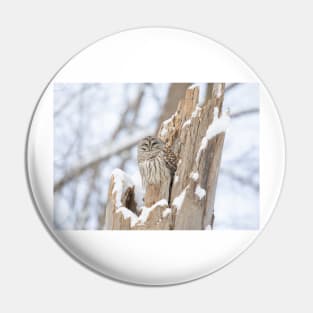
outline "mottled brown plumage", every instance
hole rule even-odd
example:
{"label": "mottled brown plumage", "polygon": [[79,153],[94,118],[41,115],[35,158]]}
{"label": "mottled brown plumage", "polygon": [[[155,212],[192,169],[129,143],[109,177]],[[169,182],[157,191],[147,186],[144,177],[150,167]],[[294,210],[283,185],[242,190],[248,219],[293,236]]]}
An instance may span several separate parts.
{"label": "mottled brown plumage", "polygon": [[177,158],[173,151],[169,148],[165,146],[163,148],[164,154],[164,158],[166,165],[170,170],[173,176],[177,168]]}
{"label": "mottled brown plumage", "polygon": [[138,164],[142,180],[142,184],[145,190],[148,184],[152,184],[156,185],[167,184],[169,192],[170,194],[173,179],[177,166],[177,160],[176,156],[170,148],[165,146],[165,145],[161,140],[157,138],[152,136],[148,136],[141,140],[137,148],[137,156]]}

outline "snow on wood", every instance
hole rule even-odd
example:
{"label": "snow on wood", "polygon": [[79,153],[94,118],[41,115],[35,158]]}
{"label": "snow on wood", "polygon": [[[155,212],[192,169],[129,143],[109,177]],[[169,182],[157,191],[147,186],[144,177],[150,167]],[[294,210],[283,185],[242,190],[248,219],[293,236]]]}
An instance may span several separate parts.
{"label": "snow on wood", "polygon": [[200,200],[206,195],[206,191],[198,184],[196,188],[195,193],[198,197]]}
{"label": "snow on wood", "polygon": [[190,118],[184,122],[183,126],[181,127],[183,128],[189,125],[191,125],[192,121],[192,119],[195,119],[193,118],[198,117],[201,111],[201,106],[200,108],[197,104],[196,107],[194,111],[192,112],[191,117],[192,118]]}
{"label": "snow on wood", "polygon": [[167,135],[167,130],[164,126],[164,129],[163,127],[160,133],[161,136],[164,137]]}
{"label": "snow on wood", "polygon": [[165,127],[171,122],[172,122],[176,114],[177,113],[174,114],[168,119],[164,121],[163,120],[162,126],[166,126]]}
{"label": "snow on wood", "polygon": [[195,181],[197,181],[199,178],[199,173],[197,172],[192,172],[190,175],[191,178]]}
{"label": "snow on wood", "polygon": [[175,198],[174,199],[172,203],[177,209],[178,210],[180,210],[182,206],[183,202],[185,198],[187,186],[181,193],[180,195]]}
{"label": "snow on wood", "polygon": [[117,208],[121,207],[121,199],[122,195],[128,187],[129,188],[130,188],[134,186],[134,184],[130,176],[129,177],[126,173],[119,169],[114,169],[112,173],[112,175],[114,178],[114,187],[112,193],[114,194],[115,192],[115,196],[116,204]]}
{"label": "snow on wood", "polygon": [[144,193],[142,189],[139,185],[135,185],[134,193],[135,195],[135,201],[137,205],[137,207],[139,207],[143,206],[143,203]]}
{"label": "snow on wood", "polygon": [[125,220],[129,219],[130,217],[130,223],[131,227],[134,227],[137,223],[139,219],[138,216],[128,209],[124,207],[121,207],[116,210],[117,213],[122,213],[123,216]]}
{"label": "snow on wood", "polygon": [[135,201],[137,205],[137,208],[139,208],[144,205],[143,204],[144,192],[141,183],[141,177],[139,171],[138,171],[131,176],[131,180],[133,181],[134,185],[134,191]]}
{"label": "snow on wood", "polygon": [[179,176],[175,175],[174,179],[174,183],[177,183],[179,180]]}
{"label": "snow on wood", "polygon": [[174,114],[168,119],[163,122],[161,126],[160,136],[163,137],[165,137],[167,135],[168,129],[168,125],[174,120],[176,113]]}
{"label": "snow on wood", "polygon": [[172,209],[171,208],[167,208],[163,211],[162,216],[164,218],[165,218],[170,214],[172,213]]}
{"label": "snow on wood", "polygon": [[[168,210],[168,201],[165,199],[158,201],[149,207],[141,206],[143,207],[138,207],[136,201],[134,202],[136,198],[135,189],[129,176],[119,169],[114,169],[111,180],[111,190],[109,193],[111,196],[107,209],[106,216],[107,223],[106,225],[107,229],[146,229],[151,227],[153,229],[169,229],[171,220],[170,215],[171,211]],[[166,212],[163,214],[166,209]]]}
{"label": "snow on wood", "polygon": [[191,115],[192,118],[194,118],[198,116],[199,116],[200,113],[202,108],[198,105],[196,105],[196,107],[192,114]]}
{"label": "snow on wood", "polygon": [[[216,122],[220,123],[218,113],[222,111],[224,87],[225,84],[221,84],[213,91],[215,84],[208,84],[206,92],[206,99],[200,107],[199,102],[199,91],[197,87],[193,89],[188,89],[184,98],[179,105],[177,111],[176,123],[173,125],[175,129],[168,132],[167,142],[174,146],[174,150],[181,161],[177,169],[176,174],[180,178],[178,182],[173,184],[172,195],[172,202],[174,211],[173,220],[173,229],[204,229],[206,225],[213,223],[215,193],[224,139],[224,133],[216,129]],[[183,129],[184,122],[190,119],[192,123]],[[213,136],[212,130],[216,133],[216,137]],[[220,120],[224,121],[224,113]],[[209,140],[212,135],[215,140]],[[173,205],[177,205],[177,211],[175,212],[176,207]],[[196,185],[199,184],[198,190]],[[185,190],[185,194],[181,192]]]}
{"label": "snow on wood", "polygon": [[164,206],[168,206],[168,204],[167,200],[163,199],[154,204],[153,206],[149,207],[144,207],[141,209],[141,213],[138,219],[138,221],[142,224],[144,224],[147,220],[150,214],[155,208]]}
{"label": "snow on wood", "polygon": [[205,230],[212,230],[212,227],[209,223],[205,228]]}
{"label": "snow on wood", "polygon": [[182,127],[183,128],[191,124],[191,119],[187,119],[189,120],[185,121]]}
{"label": "snow on wood", "polygon": [[194,83],[196,84],[192,84],[192,85],[188,87],[189,90],[197,88],[200,88],[200,84],[198,83]]}
{"label": "snow on wood", "polygon": [[230,118],[229,114],[225,113],[222,114],[221,117],[218,117],[218,109],[216,106],[214,109],[214,115],[213,122],[209,126],[206,133],[201,142],[201,144],[197,154],[196,161],[199,162],[200,157],[203,150],[205,150],[208,144],[209,140],[210,140],[217,135],[221,133],[226,131],[228,127],[230,122]]}

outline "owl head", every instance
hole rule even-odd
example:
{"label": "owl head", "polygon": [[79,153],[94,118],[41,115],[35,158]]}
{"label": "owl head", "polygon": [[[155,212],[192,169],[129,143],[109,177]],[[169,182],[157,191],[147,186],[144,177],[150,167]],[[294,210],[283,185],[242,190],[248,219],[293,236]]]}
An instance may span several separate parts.
{"label": "owl head", "polygon": [[164,143],[159,139],[153,136],[148,136],[141,140],[138,145],[138,155],[142,155],[146,157],[148,159],[157,155],[162,151],[164,147]]}

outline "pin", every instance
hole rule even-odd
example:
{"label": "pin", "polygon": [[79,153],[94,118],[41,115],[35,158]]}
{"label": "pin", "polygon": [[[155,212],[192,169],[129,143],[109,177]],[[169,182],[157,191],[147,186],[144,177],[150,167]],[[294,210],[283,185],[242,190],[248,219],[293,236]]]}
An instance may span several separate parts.
{"label": "pin", "polygon": [[27,172],[30,191],[36,208],[49,232],[68,254],[91,270],[110,278],[129,283],[148,285],[162,285],[183,283],[208,275],[222,268],[246,250],[266,225],[278,200],[285,169],[285,148],[282,128],[277,110],[268,92],[256,74],[233,52],[212,40],[191,32],[167,28],[142,28],[123,32],[101,39],[76,55],[65,64],[48,84],[37,105],[30,123],[27,145]]}

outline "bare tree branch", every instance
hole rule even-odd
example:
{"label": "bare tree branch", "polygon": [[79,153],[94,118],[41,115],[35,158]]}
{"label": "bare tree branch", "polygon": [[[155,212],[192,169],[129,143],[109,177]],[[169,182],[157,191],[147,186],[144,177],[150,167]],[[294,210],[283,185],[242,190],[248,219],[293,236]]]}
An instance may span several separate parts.
{"label": "bare tree branch", "polygon": [[184,98],[185,92],[187,88],[192,84],[190,83],[172,83],[169,88],[167,98],[163,106],[163,109],[159,117],[158,126],[160,126],[162,122],[168,119],[175,111],[177,107],[177,103],[182,99]]}
{"label": "bare tree branch", "polygon": [[101,155],[89,161],[85,162],[85,164],[76,167],[69,171],[70,172],[57,182],[54,185],[54,192],[55,192],[63,188],[64,185],[71,181],[75,178],[83,174],[87,170],[98,165],[102,162],[117,154],[121,153],[121,152],[130,148],[137,144],[141,139],[151,133],[148,131],[142,131],[133,136],[128,138],[121,144],[114,145],[109,148]]}
{"label": "bare tree branch", "polygon": [[259,185],[253,181],[254,180],[250,177],[245,177],[240,175],[229,169],[221,168],[220,173],[229,177],[234,180],[238,181],[241,184],[249,186],[257,192],[259,191]]}
{"label": "bare tree branch", "polygon": [[[113,133],[112,138],[112,140],[116,139],[121,130],[127,128],[127,127],[132,129],[138,116],[139,109],[145,92],[145,90],[143,86],[142,85],[137,96],[135,100],[130,103],[126,104],[124,112],[123,112],[118,125]],[[127,120],[127,116],[131,110],[133,113],[132,119],[130,123],[126,123]]]}
{"label": "bare tree branch", "polygon": [[232,118],[236,118],[241,117],[246,115],[255,114],[259,113],[259,108],[251,108],[253,109],[249,109],[233,113],[231,115]]}
{"label": "bare tree branch", "polygon": [[231,84],[227,84],[225,88],[225,93],[226,93],[239,86],[241,84],[239,83],[229,83]]}
{"label": "bare tree branch", "polygon": [[74,92],[71,96],[68,96],[66,100],[60,108],[54,112],[54,118],[58,117],[67,107],[73,101],[78,98],[82,97],[84,93],[85,93],[89,90],[95,85],[92,84],[84,84],[79,91]]}

